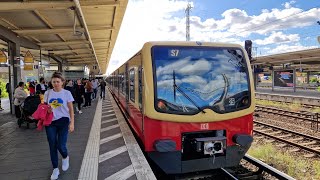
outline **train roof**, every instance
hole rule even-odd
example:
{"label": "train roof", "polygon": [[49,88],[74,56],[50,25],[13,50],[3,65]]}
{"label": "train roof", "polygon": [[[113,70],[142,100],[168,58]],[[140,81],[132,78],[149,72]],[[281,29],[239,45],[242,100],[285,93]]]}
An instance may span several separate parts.
{"label": "train roof", "polygon": [[148,41],[150,42],[146,42],[143,47],[159,45],[167,45],[172,46],[176,45],[183,46],[207,46],[224,47],[243,47],[239,44],[229,43],[217,42],[213,42],[195,41]]}

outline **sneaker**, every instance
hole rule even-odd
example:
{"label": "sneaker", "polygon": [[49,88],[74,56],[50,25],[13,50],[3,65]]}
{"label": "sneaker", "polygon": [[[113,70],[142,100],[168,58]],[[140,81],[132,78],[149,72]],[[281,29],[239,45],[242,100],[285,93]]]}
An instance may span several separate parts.
{"label": "sneaker", "polygon": [[5,109],[1,108],[0,107],[0,111],[3,111]]}
{"label": "sneaker", "polygon": [[82,114],[83,113],[80,109],[79,112],[79,114]]}
{"label": "sneaker", "polygon": [[69,167],[69,156],[68,156],[64,159],[62,159],[62,169],[63,171],[67,171]]}
{"label": "sneaker", "polygon": [[77,107],[76,106],[76,111],[79,112],[79,108]]}
{"label": "sneaker", "polygon": [[52,173],[51,178],[51,180],[57,180],[60,173],[58,168],[55,168]]}

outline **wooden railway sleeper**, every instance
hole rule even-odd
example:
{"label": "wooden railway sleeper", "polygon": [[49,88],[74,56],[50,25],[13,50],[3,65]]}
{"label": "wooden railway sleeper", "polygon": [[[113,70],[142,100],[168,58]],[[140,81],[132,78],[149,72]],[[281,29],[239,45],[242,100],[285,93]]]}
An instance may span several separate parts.
{"label": "wooden railway sleeper", "polygon": [[305,146],[317,144],[317,141],[311,141],[309,142],[301,143],[301,145]]}

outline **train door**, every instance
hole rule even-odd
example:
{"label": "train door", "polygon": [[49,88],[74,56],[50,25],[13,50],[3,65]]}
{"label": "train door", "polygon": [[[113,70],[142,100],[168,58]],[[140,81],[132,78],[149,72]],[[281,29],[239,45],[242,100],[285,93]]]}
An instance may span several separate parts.
{"label": "train door", "polygon": [[144,134],[144,115],[143,98],[143,68],[141,64],[138,69],[138,99],[139,109],[141,113],[141,120],[142,134]]}
{"label": "train door", "polygon": [[[129,99],[129,87],[130,89],[129,84],[129,74],[128,69],[128,65],[126,62],[125,69],[125,89],[126,103],[125,102],[126,106],[125,104],[126,112],[130,113],[129,112],[129,105],[128,107]],[[128,114],[129,116],[131,115],[129,114]]]}
{"label": "train door", "polygon": [[117,88],[118,94],[118,99],[120,96],[120,90],[121,76],[119,68],[117,71],[118,73],[117,80],[118,78],[118,84]]}

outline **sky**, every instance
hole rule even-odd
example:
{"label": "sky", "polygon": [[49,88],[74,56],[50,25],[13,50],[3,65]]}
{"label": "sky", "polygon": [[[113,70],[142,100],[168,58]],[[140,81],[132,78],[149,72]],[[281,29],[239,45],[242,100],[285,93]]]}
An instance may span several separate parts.
{"label": "sky", "polygon": [[189,2],[192,7],[190,14],[190,41],[197,41],[222,42],[231,43],[235,43],[243,45],[245,40],[252,40],[253,44],[253,56],[262,56],[299,50],[316,48],[320,47],[317,37],[320,36],[320,25],[316,22],[320,20],[320,0],[226,0],[165,0],[129,0],[127,7],[115,46],[113,50],[107,72],[108,75],[124,63],[142,48],[143,44],[148,41],[186,41],[186,23],[185,10]]}

